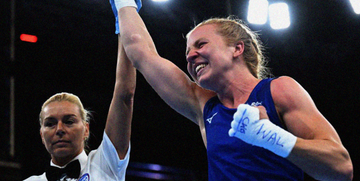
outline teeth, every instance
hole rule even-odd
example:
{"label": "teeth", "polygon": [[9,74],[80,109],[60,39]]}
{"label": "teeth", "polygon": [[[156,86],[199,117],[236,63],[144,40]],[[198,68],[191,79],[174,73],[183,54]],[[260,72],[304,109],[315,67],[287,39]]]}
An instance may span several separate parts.
{"label": "teeth", "polygon": [[201,64],[199,65],[195,68],[195,72],[198,73],[200,70],[201,69],[205,67],[207,65],[205,64]]}

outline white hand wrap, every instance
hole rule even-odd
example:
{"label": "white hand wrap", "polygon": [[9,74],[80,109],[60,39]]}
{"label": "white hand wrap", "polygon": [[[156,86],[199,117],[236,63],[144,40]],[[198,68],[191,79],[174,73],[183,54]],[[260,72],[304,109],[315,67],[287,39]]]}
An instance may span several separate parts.
{"label": "white hand wrap", "polygon": [[136,8],[137,10],[138,8],[138,7],[135,1],[136,0],[114,0],[114,1],[117,11],[119,11],[119,9],[120,9],[127,6],[131,6]]}
{"label": "white hand wrap", "polygon": [[295,144],[297,139],[294,135],[278,126],[274,124],[267,119],[259,120],[259,109],[246,104],[240,104],[237,109],[233,117],[233,121],[231,123],[231,128],[229,131],[229,136],[233,137],[234,136],[240,139],[249,144],[265,148],[280,156],[285,158],[289,155]]}

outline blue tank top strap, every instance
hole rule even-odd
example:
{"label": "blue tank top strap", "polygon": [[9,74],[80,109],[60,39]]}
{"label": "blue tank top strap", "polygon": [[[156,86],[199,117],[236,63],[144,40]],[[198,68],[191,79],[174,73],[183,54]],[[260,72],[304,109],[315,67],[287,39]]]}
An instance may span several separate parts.
{"label": "blue tank top strap", "polygon": [[284,127],[282,123],[281,122],[276,110],[274,102],[272,98],[270,86],[271,85],[271,81],[275,79],[276,78],[270,78],[268,79],[264,79],[259,82],[250,95],[246,103],[252,106],[257,106],[261,105],[265,107],[270,120],[275,124],[281,127]]}

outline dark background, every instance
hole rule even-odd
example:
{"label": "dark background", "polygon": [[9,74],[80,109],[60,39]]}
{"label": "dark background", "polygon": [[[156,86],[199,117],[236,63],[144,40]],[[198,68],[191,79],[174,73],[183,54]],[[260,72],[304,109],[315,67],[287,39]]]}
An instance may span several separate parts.
{"label": "dark background", "polygon": [[[0,51],[1,63],[1,93],[1,161],[20,163],[21,167],[17,171],[17,177],[22,179],[34,174],[41,174],[49,163],[49,156],[41,142],[39,132],[38,116],[42,103],[53,94],[64,91],[74,93],[81,98],[85,107],[93,112],[94,118],[91,123],[90,147],[95,150],[100,143],[114,85],[117,48],[117,37],[114,33],[114,19],[108,0],[16,0],[15,37],[15,62],[10,62],[10,1],[1,1],[1,47]],[[356,181],[359,158],[357,147],[359,143],[359,80],[360,15],[355,15],[348,0],[304,0],[300,1],[285,1],[289,6],[292,23],[289,28],[282,30],[272,30],[268,23],[264,25],[250,25],[251,29],[259,32],[266,49],[266,55],[272,72],[275,76],[286,75],[293,77],[307,90],[314,100],[318,108],[335,128],[340,136],[344,145],[350,153],[354,165]],[[188,170],[192,172],[198,180],[206,179],[207,169],[206,152],[197,126],[168,107],[149,86],[139,72],[138,74],[132,134],[131,162],[156,164]],[[149,0],[143,0],[143,7],[140,12],[157,46],[159,54],[173,62],[186,72],[185,43],[184,36],[194,25],[205,19],[212,17],[226,17],[231,14],[246,20],[248,1],[242,0],[176,0],[170,0],[164,3],[156,3]],[[9,146],[7,142],[9,113],[9,80],[11,76],[15,77],[15,102],[16,138],[15,157],[7,154]],[[38,43],[21,42],[19,37],[22,32],[38,36]]]}

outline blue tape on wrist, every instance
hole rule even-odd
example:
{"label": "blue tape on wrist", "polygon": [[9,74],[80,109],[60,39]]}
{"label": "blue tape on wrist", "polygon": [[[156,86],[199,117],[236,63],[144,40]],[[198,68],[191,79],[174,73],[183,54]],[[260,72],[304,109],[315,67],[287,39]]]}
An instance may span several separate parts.
{"label": "blue tape on wrist", "polygon": [[137,5],[137,12],[139,12],[140,8],[141,10],[142,4],[141,0],[135,0],[135,1]]}
{"label": "blue tape on wrist", "polygon": [[[114,0],[109,0],[109,1],[111,5],[111,7],[115,17],[115,34],[119,34],[120,33],[119,28],[118,13]],[[141,0],[135,0],[135,2],[137,6],[137,12],[139,12],[140,8],[141,10],[142,4]]]}

